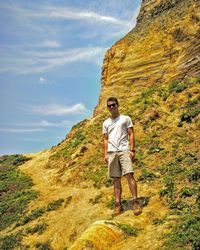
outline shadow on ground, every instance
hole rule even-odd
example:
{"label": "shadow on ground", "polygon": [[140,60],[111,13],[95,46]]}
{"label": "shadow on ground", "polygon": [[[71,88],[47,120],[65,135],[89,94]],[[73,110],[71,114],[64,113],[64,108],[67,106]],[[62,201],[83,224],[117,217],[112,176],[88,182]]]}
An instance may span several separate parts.
{"label": "shadow on ground", "polygon": [[[129,200],[122,200],[123,213],[124,212],[128,210],[132,210],[133,200],[131,199]],[[138,200],[142,208],[143,207],[144,207],[148,205],[150,198],[151,197],[139,197]]]}

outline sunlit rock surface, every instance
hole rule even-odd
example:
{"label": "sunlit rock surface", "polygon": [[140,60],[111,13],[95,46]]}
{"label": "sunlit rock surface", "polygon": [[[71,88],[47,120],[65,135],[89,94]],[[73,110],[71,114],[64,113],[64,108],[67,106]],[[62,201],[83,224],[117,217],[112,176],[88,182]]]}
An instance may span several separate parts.
{"label": "sunlit rock surface", "polygon": [[112,225],[103,221],[98,221],[91,225],[76,241],[69,249],[69,250],[73,250],[94,249],[103,249],[101,250],[111,249],[113,245],[121,241],[124,237],[123,238],[123,233],[118,230],[120,229],[118,229]]}
{"label": "sunlit rock surface", "polygon": [[99,101],[99,105],[96,110],[96,115],[104,107],[106,98],[113,95],[118,96],[120,100],[133,97],[144,88],[153,84],[157,84],[179,78],[180,79],[186,76],[198,76],[200,73],[200,13],[198,0],[144,0],[142,4],[136,27],[107,51],[102,68],[101,91]]}

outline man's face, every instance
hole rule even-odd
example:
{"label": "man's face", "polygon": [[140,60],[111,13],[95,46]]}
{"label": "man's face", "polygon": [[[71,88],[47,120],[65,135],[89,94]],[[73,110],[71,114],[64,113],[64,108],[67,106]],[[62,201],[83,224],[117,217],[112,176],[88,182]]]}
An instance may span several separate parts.
{"label": "man's face", "polygon": [[111,113],[117,111],[118,111],[118,104],[114,101],[111,101],[107,102],[107,108]]}

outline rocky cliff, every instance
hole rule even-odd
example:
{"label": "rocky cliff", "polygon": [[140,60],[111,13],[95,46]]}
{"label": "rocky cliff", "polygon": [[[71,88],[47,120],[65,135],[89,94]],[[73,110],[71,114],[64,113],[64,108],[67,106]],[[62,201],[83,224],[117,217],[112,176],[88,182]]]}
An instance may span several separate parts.
{"label": "rocky cliff", "polygon": [[[199,131],[200,122],[199,118],[200,108],[199,86],[200,82],[200,2],[196,0],[143,0],[136,27],[107,51],[102,68],[101,91],[98,104],[91,119],[85,120],[74,126],[71,131],[62,142],[48,150],[29,155],[29,160],[20,166],[20,170],[31,177],[34,184],[33,189],[39,193],[37,198],[31,202],[25,211],[20,210],[16,204],[17,220],[14,224],[12,219],[4,221],[0,248],[5,249],[69,249],[73,250],[86,249],[108,250],[159,249],[199,249],[200,242],[198,230],[200,226],[199,217]],[[103,160],[102,123],[108,115],[105,103],[108,96],[115,96],[119,99],[120,107],[120,112],[130,115],[134,122],[136,143],[135,176],[138,182],[139,200],[144,212],[136,218],[131,209],[131,199],[126,180],[123,178],[123,214],[114,218],[111,215],[114,202],[112,180],[107,177],[107,167]],[[11,209],[5,205],[5,217],[12,218],[12,214],[15,208]],[[24,199],[24,192],[18,192],[13,199],[17,201]],[[17,187],[13,184],[9,186],[12,192]]]}
{"label": "rocky cliff", "polygon": [[137,23],[136,27],[107,51],[104,61],[102,69],[101,91],[98,108],[96,110],[95,114],[98,114],[104,106],[106,98],[111,95],[116,95],[122,100],[135,97],[137,93],[154,84],[166,83],[174,79],[182,79],[187,76],[199,76],[200,52],[200,45],[199,41],[200,37],[199,16],[199,0],[175,0],[171,1],[165,0],[147,0],[142,2],[141,10],[137,19]]}

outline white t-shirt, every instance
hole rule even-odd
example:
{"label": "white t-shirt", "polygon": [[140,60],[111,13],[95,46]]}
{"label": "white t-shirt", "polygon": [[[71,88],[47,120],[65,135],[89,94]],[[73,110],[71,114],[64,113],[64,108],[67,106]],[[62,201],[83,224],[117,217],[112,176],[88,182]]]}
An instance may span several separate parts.
{"label": "white t-shirt", "polygon": [[119,115],[116,119],[109,118],[103,122],[103,134],[108,134],[108,152],[122,151],[129,150],[128,130],[128,128],[133,127],[133,124],[131,118],[128,116],[123,115]]}

